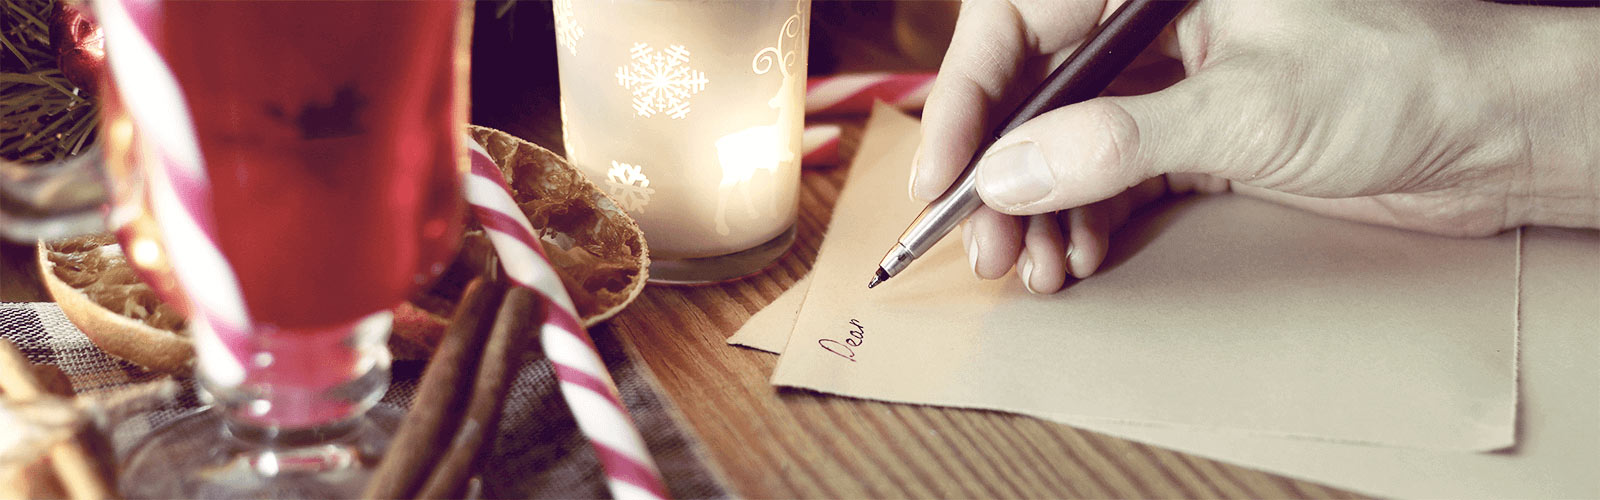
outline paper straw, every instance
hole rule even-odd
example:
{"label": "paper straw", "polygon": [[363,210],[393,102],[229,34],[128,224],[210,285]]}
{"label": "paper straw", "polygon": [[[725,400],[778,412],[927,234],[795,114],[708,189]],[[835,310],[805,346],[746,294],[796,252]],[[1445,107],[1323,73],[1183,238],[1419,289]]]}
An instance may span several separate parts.
{"label": "paper straw", "polygon": [[463,177],[467,199],[477,220],[484,228],[510,280],[535,292],[544,304],[548,317],[540,330],[541,343],[553,366],[562,393],[581,431],[589,440],[604,470],[611,493],[617,499],[657,499],[666,497],[666,491],[653,460],[631,420],[614,384],[589,336],[581,325],[571,299],[547,258],[531,225],[512,197],[502,173],[485,150],[468,136],[472,170]]}
{"label": "paper straw", "polygon": [[808,117],[843,115],[866,115],[875,101],[882,101],[903,111],[917,111],[923,107],[936,73],[886,73],[861,73],[811,77],[807,85],[806,108]]}
{"label": "paper straw", "polygon": [[[251,323],[234,274],[215,243],[215,225],[211,217],[210,192],[190,115],[175,77],[151,43],[148,27],[135,22],[156,20],[147,3],[110,0],[96,3],[109,46],[108,60],[121,100],[145,141],[142,145],[160,158],[160,168],[150,169],[152,209],[172,260],[184,264],[173,268],[189,302],[199,358],[205,376],[222,385],[242,384],[245,375],[241,361]],[[578,321],[573,304],[542,251],[528,221],[515,204],[499,170],[474,140],[463,138],[473,150],[472,170],[464,175],[464,188],[475,215],[486,229],[510,280],[539,294],[550,314],[539,335],[580,430],[588,437],[607,476],[609,490],[618,499],[664,499],[665,489],[650,455],[629,418],[612,381],[590,339]]]}
{"label": "paper straw", "polygon": [[837,165],[840,161],[840,153],[839,148],[842,129],[839,125],[831,124],[823,124],[819,125],[809,125],[804,130],[802,138],[802,165],[808,167],[816,166]]}
{"label": "paper straw", "polygon": [[95,2],[109,48],[107,60],[120,100],[138,130],[142,148],[159,160],[157,168],[148,168],[151,212],[162,229],[161,238],[172,262],[182,262],[172,269],[190,307],[190,322],[202,372],[215,383],[230,387],[244,382],[243,358],[251,323],[235,275],[216,244],[216,228],[211,213],[210,190],[187,105],[173,73],[151,43],[149,24],[156,19],[154,3],[111,0]]}

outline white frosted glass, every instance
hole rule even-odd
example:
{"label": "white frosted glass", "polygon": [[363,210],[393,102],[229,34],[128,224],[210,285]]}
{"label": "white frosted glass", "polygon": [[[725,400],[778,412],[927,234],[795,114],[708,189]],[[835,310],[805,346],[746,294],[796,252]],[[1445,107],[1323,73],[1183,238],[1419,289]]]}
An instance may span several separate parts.
{"label": "white frosted glass", "polygon": [[780,235],[794,223],[796,215],[805,91],[809,1],[771,1],[557,0],[554,5],[566,155],[574,164],[632,215],[644,230],[653,259],[681,259],[724,255],[749,249]]}

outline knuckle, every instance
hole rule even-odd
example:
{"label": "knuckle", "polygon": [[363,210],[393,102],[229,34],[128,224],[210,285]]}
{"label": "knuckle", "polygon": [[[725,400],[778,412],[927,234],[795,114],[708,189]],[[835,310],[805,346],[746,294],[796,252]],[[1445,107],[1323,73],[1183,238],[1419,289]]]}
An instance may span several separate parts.
{"label": "knuckle", "polygon": [[1140,178],[1144,177],[1128,175],[1130,170],[1142,170],[1144,162],[1140,162],[1140,127],[1132,114],[1115,99],[1095,99],[1084,102],[1081,110],[1092,139],[1088,166],[1104,174],[1110,174],[1119,177]]}

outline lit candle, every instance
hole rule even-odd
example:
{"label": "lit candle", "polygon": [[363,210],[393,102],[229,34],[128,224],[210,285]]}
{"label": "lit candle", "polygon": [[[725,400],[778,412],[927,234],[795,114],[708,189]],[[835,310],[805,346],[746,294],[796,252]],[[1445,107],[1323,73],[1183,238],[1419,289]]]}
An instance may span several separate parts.
{"label": "lit candle", "polygon": [[652,281],[700,282],[730,279],[760,270],[786,251],[793,238],[800,168],[810,0],[763,0],[719,2],[645,0],[587,1],[557,0],[553,3],[560,69],[561,108],[567,157],[642,226],[650,249]]}

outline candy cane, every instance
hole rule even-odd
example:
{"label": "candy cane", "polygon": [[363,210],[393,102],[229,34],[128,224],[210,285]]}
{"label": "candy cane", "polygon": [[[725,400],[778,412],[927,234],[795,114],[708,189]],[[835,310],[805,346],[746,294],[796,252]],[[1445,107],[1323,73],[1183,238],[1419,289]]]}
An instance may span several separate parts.
{"label": "candy cane", "polygon": [[802,139],[802,165],[808,167],[813,166],[836,165],[840,162],[839,148],[842,129],[839,125],[829,124],[809,125],[804,129]]}
{"label": "candy cane", "polygon": [[475,217],[484,228],[510,280],[537,293],[544,300],[548,318],[540,331],[541,343],[554,368],[563,395],[581,431],[590,441],[607,477],[607,484],[614,497],[620,499],[665,499],[666,492],[654,462],[632,422],[614,384],[590,338],[582,327],[572,301],[546,257],[532,226],[514,201],[502,173],[482,146],[467,137],[472,159],[470,172],[463,175],[466,195]]}
{"label": "candy cane", "polygon": [[934,80],[935,73],[860,73],[813,77],[808,80],[806,102],[807,115],[811,117],[868,113],[875,101],[883,101],[903,111],[919,111],[925,102]]}

